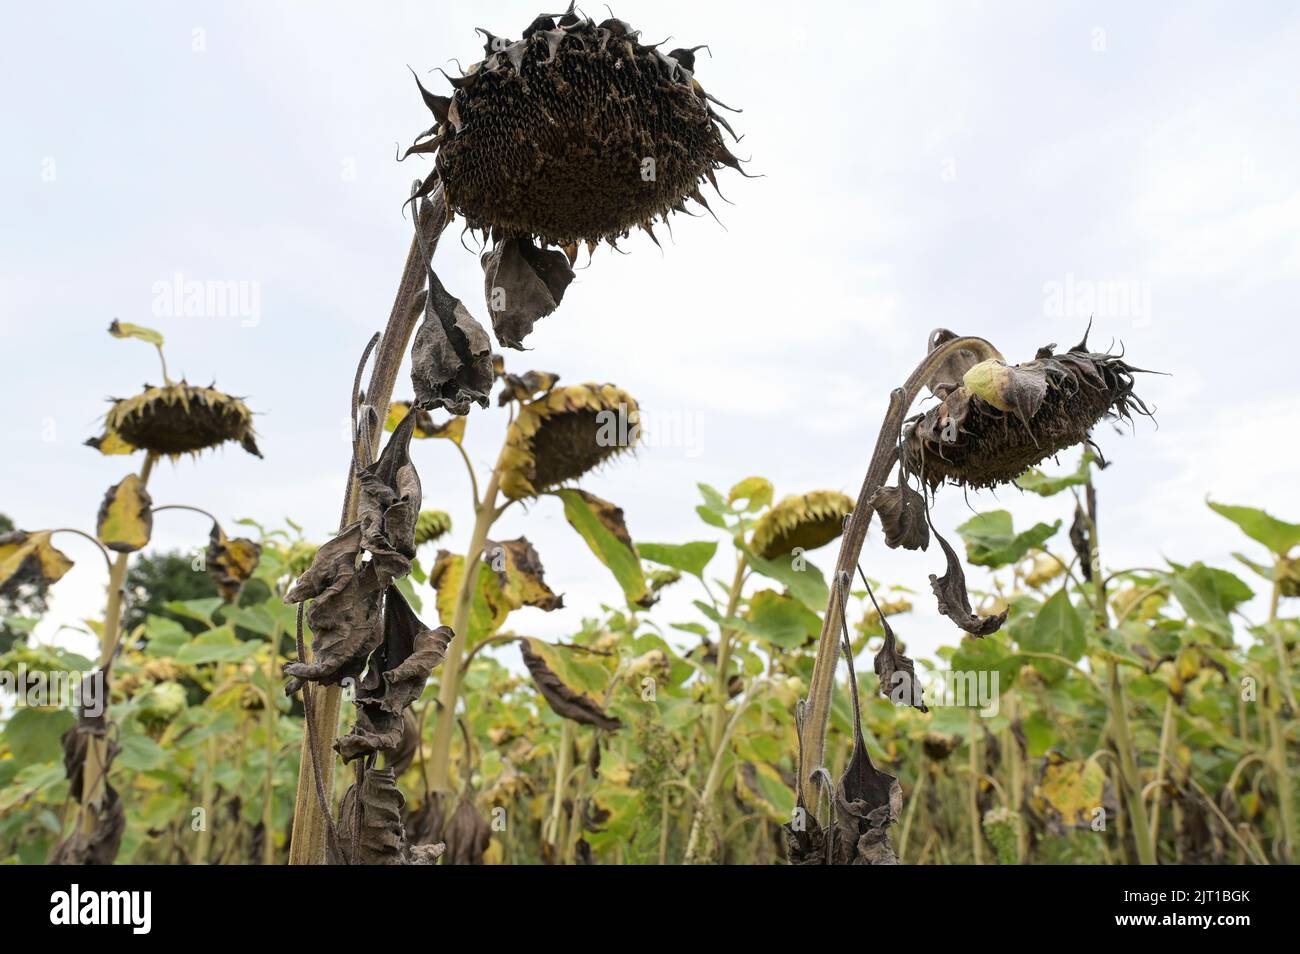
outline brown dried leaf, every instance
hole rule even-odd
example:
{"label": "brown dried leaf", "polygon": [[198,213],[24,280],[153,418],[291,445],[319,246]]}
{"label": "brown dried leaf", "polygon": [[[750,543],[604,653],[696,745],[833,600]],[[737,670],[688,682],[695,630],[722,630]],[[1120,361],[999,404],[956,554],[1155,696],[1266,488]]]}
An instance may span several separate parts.
{"label": "brown dried leaf", "polygon": [[261,548],[259,544],[247,538],[228,538],[220,526],[214,522],[205,554],[205,570],[217,587],[220,595],[228,603],[233,603],[238,597],[243,585],[251,576],[259,563]]}
{"label": "brown dried leaf", "polygon": [[[403,713],[421,694],[433,669],[442,663],[453,634],[450,628],[444,626],[432,631],[418,619],[396,586],[390,585],[385,598],[383,643],[371,654],[366,674],[359,683],[354,702],[358,710],[356,725],[334,744],[345,762],[379,751],[397,753],[403,743]],[[389,761],[399,761],[394,753]]]}
{"label": "brown dried leaf", "polygon": [[453,414],[466,415],[473,402],[486,408],[493,378],[490,338],[480,324],[472,317],[463,304],[445,289],[436,274],[429,270],[429,291],[416,298],[415,307],[424,307],[425,316],[415,336],[412,351],[412,379],[417,404],[424,408],[445,407]]}
{"label": "brown dried leaf", "polygon": [[1006,620],[1007,610],[991,616],[977,616],[972,609],[960,560],[950,545],[936,530],[934,534],[944,551],[947,563],[945,573],[942,578],[930,573],[930,583],[937,600],[939,611],[967,633],[979,637],[987,636],[997,631]]}
{"label": "brown dried leaf", "polygon": [[484,861],[484,855],[491,841],[491,826],[478,811],[470,794],[466,792],[460,796],[456,809],[442,833],[446,846],[443,863],[451,865],[481,865]]}
{"label": "brown dried leaf", "polygon": [[408,414],[394,431],[378,460],[359,473],[358,521],[361,527],[361,546],[370,552],[379,583],[386,586],[391,580],[408,574],[415,554],[415,530],[421,503],[421,487],[419,477],[409,455],[409,445],[417,418]]}
{"label": "brown dried leaf", "polygon": [[532,370],[521,376],[510,374],[501,374],[503,387],[498,396],[498,406],[503,406],[513,401],[526,402],[541,394],[548,392],[559,382],[559,376],[555,373]]}
{"label": "brown dried leaf", "polygon": [[393,768],[369,768],[363,774],[359,806],[356,785],[350,787],[341,802],[336,824],[342,858],[332,857],[331,862],[339,865],[344,859],[353,864],[384,865],[432,864],[440,853],[436,847],[416,847],[408,844],[402,821],[402,811],[406,802],[397,786]]}
{"label": "brown dried leaf", "polygon": [[885,486],[878,489],[873,495],[870,502],[873,510],[879,514],[887,545],[890,549],[901,547],[911,550],[924,550],[928,548],[929,534],[925,513],[925,501],[921,494],[902,481],[899,486]]}
{"label": "brown dried leaf", "polygon": [[912,706],[923,712],[929,711],[923,699],[923,688],[917,680],[914,661],[898,649],[896,637],[885,616],[881,612],[880,621],[884,631],[884,642],[881,649],[874,658],[873,667],[879,679],[879,693],[896,704]]}
{"label": "brown dried leaf", "polygon": [[563,607],[563,596],[555,594],[544,581],[544,570],[537,552],[527,538],[522,536],[514,540],[500,542],[486,541],[483,560],[497,574],[502,594],[513,607],[532,606],[548,612]]}
{"label": "brown dried leaf", "polygon": [[16,530],[0,535],[0,594],[9,593],[26,584],[43,587],[58,581],[75,564],[51,543],[52,531],[29,532]]}
{"label": "brown dried leaf", "polygon": [[523,342],[537,320],[550,314],[557,308],[574,275],[567,256],[562,250],[538,248],[528,236],[499,240],[494,248],[482,256],[481,263],[484,270],[485,296],[498,342],[504,347],[523,350]]}
{"label": "brown dried leaf", "polygon": [[548,665],[540,654],[533,651],[532,640],[524,639],[519,643],[523,660],[541,694],[554,712],[564,718],[612,732],[622,727],[620,720],[606,713],[595,700],[569,686]]}
{"label": "brown dried leaf", "polygon": [[310,568],[302,575],[285,596],[286,604],[314,600],[306,615],[313,634],[313,660],[308,663],[292,662],[284,666],[284,672],[294,678],[286,691],[296,692],[300,679],[330,685],[359,676],[369,655],[384,638],[379,616],[379,601],[384,588],[379,582],[372,561],[357,567],[361,554],[361,524],[354,523],[319,549]]}

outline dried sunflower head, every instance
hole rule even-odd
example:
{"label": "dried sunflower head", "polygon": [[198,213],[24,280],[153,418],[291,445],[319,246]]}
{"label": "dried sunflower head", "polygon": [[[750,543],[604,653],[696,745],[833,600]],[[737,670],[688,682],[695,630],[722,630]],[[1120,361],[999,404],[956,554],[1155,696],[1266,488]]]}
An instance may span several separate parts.
{"label": "dried sunflower head", "polygon": [[237,442],[248,452],[260,457],[252,425],[252,413],[242,400],[209,387],[194,387],[182,381],[161,386],[147,386],[142,393],[130,398],[115,400],[105,419],[106,435],[85,442],[105,453],[122,453],[122,449],[105,451],[105,447],[119,448],[124,444],[129,447],[172,456],[203,451],[229,441]]}
{"label": "dried sunflower head", "polygon": [[500,488],[511,499],[532,497],[543,491],[575,480],[614,456],[633,448],[639,437],[639,410],[635,399],[625,391],[611,384],[588,384],[554,388],[539,398],[522,405],[508,432],[501,459]]}
{"label": "dried sunflower head", "polygon": [[503,237],[536,236],[546,245],[575,247],[578,242],[612,241],[682,207],[688,197],[702,202],[698,186],[723,165],[740,168],[721,138],[727,124],[712,109],[713,100],[694,78],[695,51],[677,48],[667,55],[639,42],[640,32],[613,17],[599,23],[574,13],[572,5],[564,16],[540,15],[514,41],[485,32],[484,57],[459,78],[448,77],[453,89],[450,98],[420,90],[435,122],[407,152],[436,154],[436,169],[424,186],[425,195],[441,180],[450,206],[464,217],[469,228]]}
{"label": "dried sunflower head", "polygon": [[446,512],[438,510],[425,510],[418,513],[415,532],[415,546],[418,547],[437,540],[444,536],[452,530],[451,518]]}
{"label": "dried sunflower head", "polygon": [[945,382],[933,388],[941,402],[904,428],[902,453],[905,470],[922,474],[931,487],[946,481],[970,487],[990,487],[1014,480],[1032,466],[1070,446],[1089,441],[1091,429],[1107,415],[1129,420],[1134,412],[1151,415],[1145,404],[1134,393],[1134,374],[1140,370],[1127,364],[1121,355],[1090,352],[1085,339],[1065,353],[1055,354],[1053,344],[1040,349],[1034,360],[1011,367],[996,359],[977,363],[965,368],[961,382]]}
{"label": "dried sunflower head", "polygon": [[792,552],[796,549],[811,550],[825,545],[840,536],[843,531],[844,520],[854,507],[853,499],[842,493],[824,490],[785,497],[765,513],[755,524],[750,543],[752,549],[763,559],[769,559]]}

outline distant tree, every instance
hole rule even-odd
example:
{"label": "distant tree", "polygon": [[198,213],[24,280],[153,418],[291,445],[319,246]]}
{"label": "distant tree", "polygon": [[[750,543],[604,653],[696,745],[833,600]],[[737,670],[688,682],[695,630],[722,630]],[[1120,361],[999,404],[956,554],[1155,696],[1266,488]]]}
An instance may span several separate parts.
{"label": "distant tree", "polygon": [[[27,631],[23,628],[12,624],[15,619],[39,619],[48,609],[47,588],[44,584],[21,584],[14,592],[0,596],[0,653],[7,652],[16,642],[25,641]],[[8,516],[0,513],[0,534],[7,533],[15,529],[13,522]]]}

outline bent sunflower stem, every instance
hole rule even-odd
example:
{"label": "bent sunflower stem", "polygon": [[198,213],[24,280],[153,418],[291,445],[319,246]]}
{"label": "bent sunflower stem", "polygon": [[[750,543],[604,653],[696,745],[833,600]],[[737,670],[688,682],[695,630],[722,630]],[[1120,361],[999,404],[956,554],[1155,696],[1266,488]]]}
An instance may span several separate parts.
{"label": "bent sunflower stem", "polygon": [[[972,351],[980,361],[1002,357],[995,347],[983,338],[967,336],[952,339],[932,349],[914,370],[903,385],[893,391],[857,502],[841,540],[834,578],[852,573],[857,564],[874,511],[870,501],[877,490],[884,485],[896,461],[898,437],[908,411],[922,389],[948,358],[962,350]],[[842,608],[833,592],[824,615],[809,690],[805,719],[800,739],[805,776],[797,780],[797,795],[806,802],[809,774],[823,767],[825,749],[839,648]]]}

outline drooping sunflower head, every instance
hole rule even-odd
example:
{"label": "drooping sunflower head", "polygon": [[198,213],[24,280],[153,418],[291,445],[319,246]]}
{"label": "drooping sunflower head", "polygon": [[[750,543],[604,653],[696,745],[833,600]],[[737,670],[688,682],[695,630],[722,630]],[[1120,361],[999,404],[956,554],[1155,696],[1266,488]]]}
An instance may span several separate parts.
{"label": "drooping sunflower head", "polygon": [[823,546],[841,535],[845,518],[852,510],[855,502],[847,495],[834,491],[822,490],[786,497],[770,508],[755,524],[750,543],[751,548],[764,560],[791,553],[796,549],[811,550]]}
{"label": "drooping sunflower head", "polygon": [[445,511],[431,509],[422,511],[417,516],[414,541],[416,547],[435,541],[448,534],[451,530],[451,518]]}
{"label": "drooping sunflower head", "polygon": [[676,49],[667,54],[639,41],[641,32],[612,17],[599,23],[573,12],[573,5],[564,15],[539,15],[515,41],[485,32],[484,57],[459,77],[448,77],[454,90],[449,98],[419,88],[435,122],[407,153],[436,153],[436,169],[424,186],[425,195],[441,180],[449,206],[462,215],[469,227],[502,238],[533,235],[546,244],[576,249],[578,242],[612,241],[682,207],[687,197],[703,203],[698,187],[724,165],[739,169],[739,162],[723,143],[722,130],[731,128],[711,107],[714,102],[695,79],[695,49]]}
{"label": "drooping sunflower head", "polygon": [[538,398],[522,405],[508,432],[501,460],[500,487],[505,496],[514,499],[532,497],[545,490],[574,481],[616,455],[632,449],[639,439],[639,409],[634,397],[612,384],[587,384],[555,388]]}
{"label": "drooping sunflower head", "polygon": [[260,457],[252,424],[252,413],[243,401],[212,388],[190,386],[183,381],[162,386],[147,386],[142,393],[130,398],[115,400],[105,419],[105,435],[85,442],[105,453],[121,453],[123,446],[171,456],[202,451],[230,441],[237,443],[250,453]]}
{"label": "drooping sunflower head", "polygon": [[1041,348],[1033,361],[1011,366],[995,359],[977,363],[966,369],[960,383],[936,392],[942,401],[904,429],[902,452],[905,469],[922,475],[934,488],[944,481],[979,489],[1013,481],[1029,468],[1073,445],[1089,442],[1091,429],[1106,416],[1129,420],[1134,412],[1150,416],[1150,410],[1134,393],[1134,374],[1140,371],[1125,362],[1121,355],[1090,352],[1085,340],[1064,353],[1054,354],[1054,344]]}

